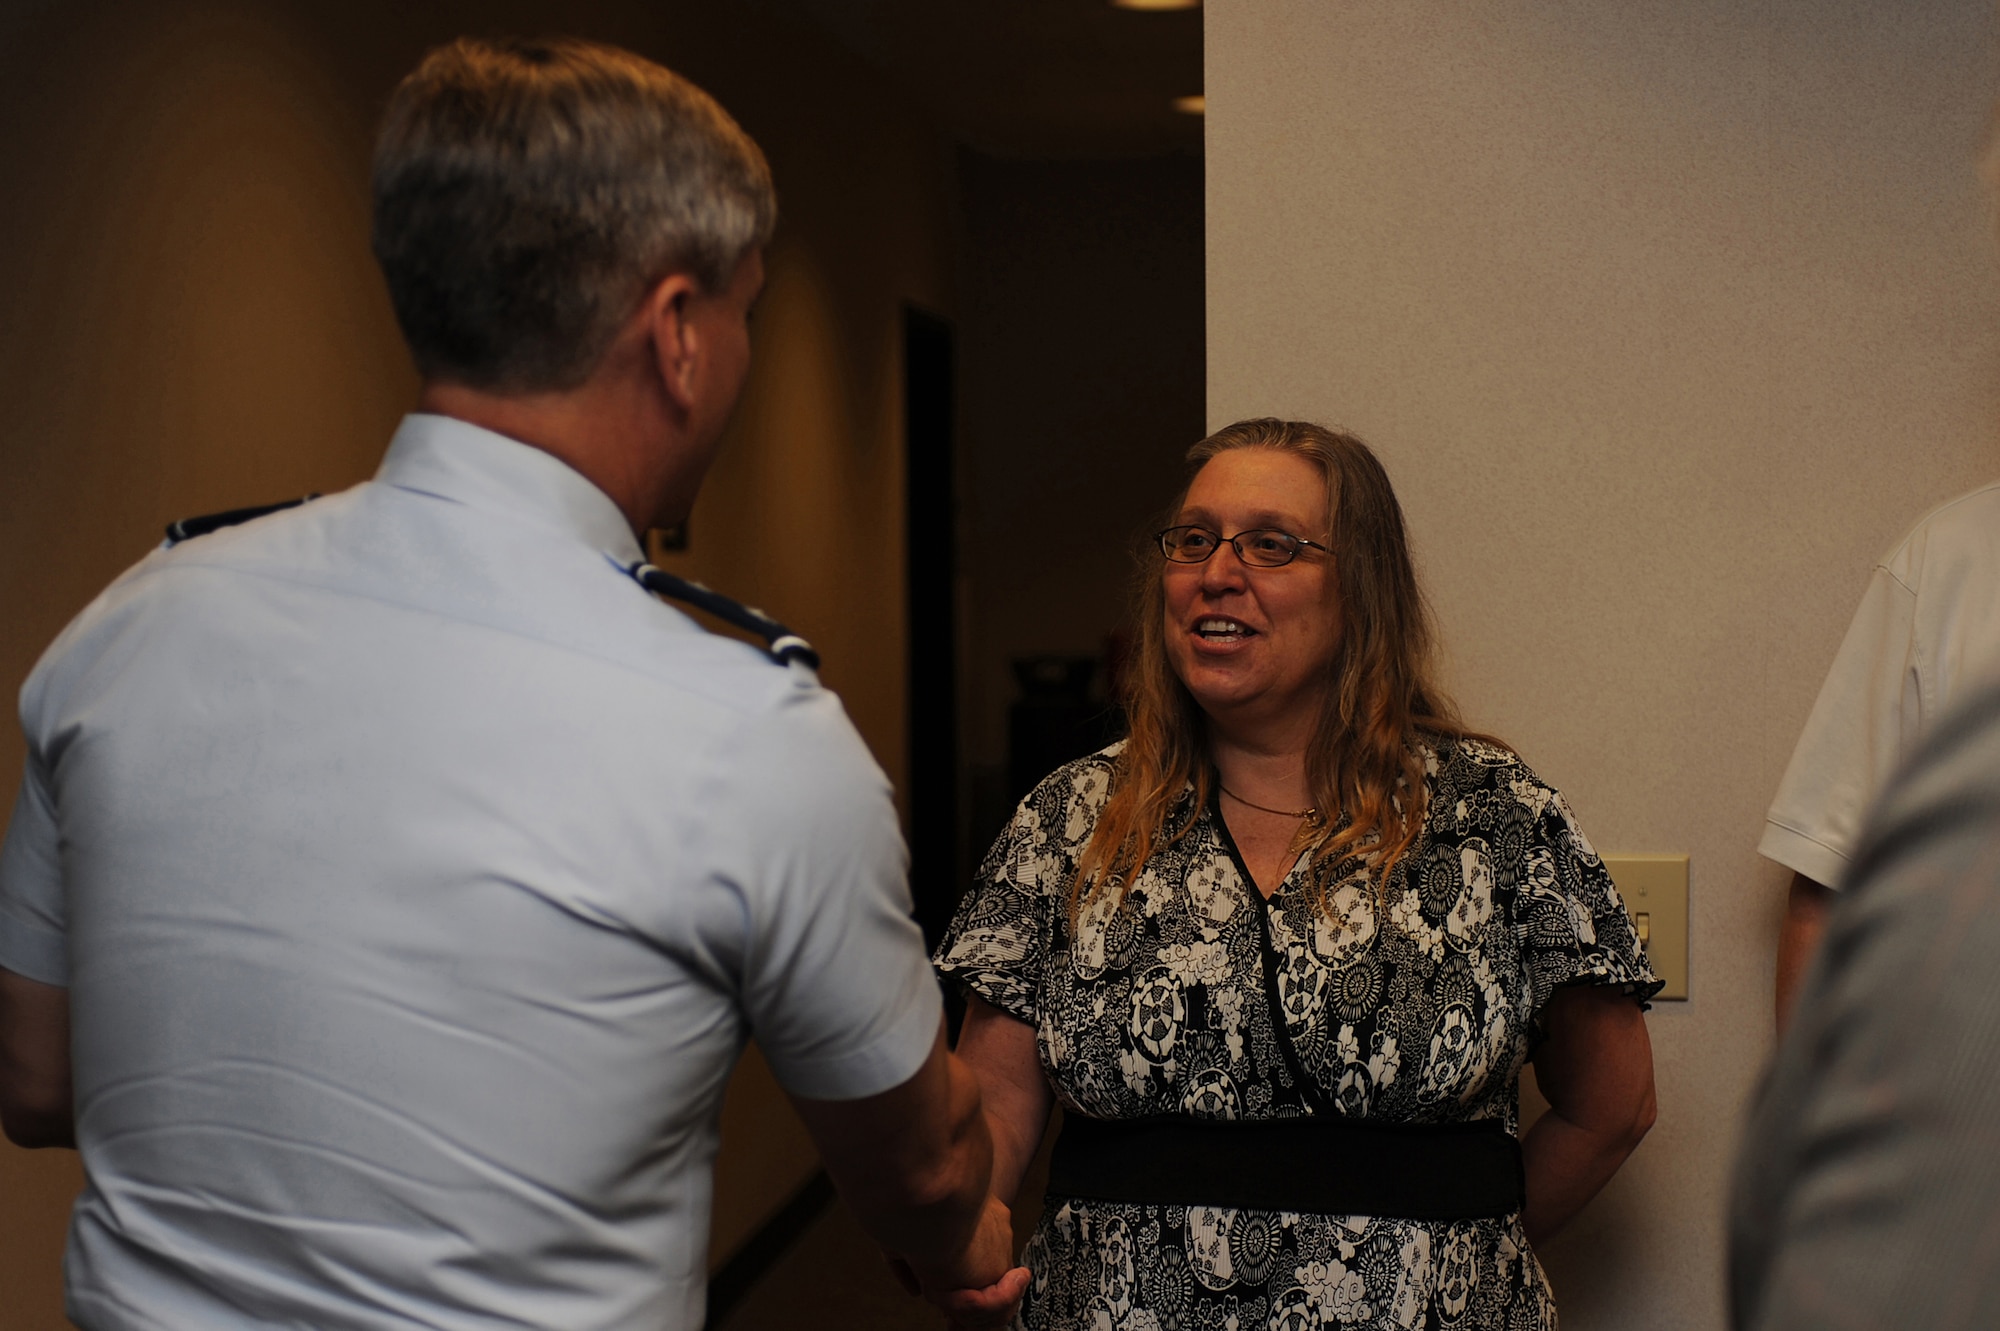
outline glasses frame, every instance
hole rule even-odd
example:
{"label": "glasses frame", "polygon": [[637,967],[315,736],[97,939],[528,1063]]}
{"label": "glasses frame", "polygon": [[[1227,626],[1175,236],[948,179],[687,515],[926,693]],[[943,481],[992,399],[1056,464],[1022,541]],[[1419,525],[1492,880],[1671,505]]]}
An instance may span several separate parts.
{"label": "glasses frame", "polygon": [[[1284,568],[1295,562],[1301,552],[1309,547],[1331,555],[1330,547],[1276,528],[1257,528],[1240,531],[1231,537],[1200,524],[1180,524],[1158,531],[1153,539],[1168,562],[1189,566],[1199,566],[1206,563],[1226,544],[1232,548],[1239,563],[1248,568],[1265,569]],[[1282,536],[1297,546],[1285,560],[1275,564],[1256,562],[1246,557],[1242,543],[1244,538],[1265,535]],[[1174,532],[1205,531],[1217,538],[1214,547],[1205,555],[1198,559],[1179,558],[1169,546],[1168,539]]]}

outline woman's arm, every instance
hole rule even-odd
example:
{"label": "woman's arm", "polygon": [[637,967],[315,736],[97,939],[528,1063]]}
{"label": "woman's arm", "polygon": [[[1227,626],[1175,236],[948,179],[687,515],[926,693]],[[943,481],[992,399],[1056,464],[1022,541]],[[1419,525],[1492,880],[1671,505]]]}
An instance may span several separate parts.
{"label": "woman's arm", "polygon": [[1636,1000],[1610,986],[1574,984],[1559,989],[1543,1011],[1545,1038],[1532,1057],[1538,1086],[1551,1107],[1533,1126],[1524,1140],[1527,1197],[1522,1222],[1531,1245],[1545,1242],[1602,1189],[1654,1123],[1656,1112],[1651,1050],[1642,1010]]}
{"label": "woman's arm", "polygon": [[993,1146],[991,1193],[1011,1207],[1025,1171],[1039,1149],[1054,1099],[1038,1059],[1035,1028],[971,993],[956,1049],[959,1058],[971,1067],[978,1079]]}

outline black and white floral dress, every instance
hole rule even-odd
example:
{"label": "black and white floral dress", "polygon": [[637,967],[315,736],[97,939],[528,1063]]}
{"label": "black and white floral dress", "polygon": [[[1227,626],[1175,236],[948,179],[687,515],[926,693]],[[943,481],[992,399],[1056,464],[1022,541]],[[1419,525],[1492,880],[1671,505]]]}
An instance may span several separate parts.
{"label": "black and white floral dress", "polygon": [[[1218,812],[1205,808],[1185,838],[1155,854],[1117,909],[1096,905],[1071,930],[1065,906],[1076,860],[1106,799],[1116,746],[1061,768],[1032,791],[987,857],[937,953],[938,967],[1002,1010],[1036,1027],[1041,1066],[1065,1111],[1115,1120],[1165,1114],[1254,1119],[1328,1112],[1420,1125],[1496,1119],[1518,1134],[1518,1077],[1552,993],[1567,982],[1615,985],[1642,1000],[1658,990],[1626,907],[1564,800],[1507,750],[1472,741],[1442,741],[1425,755],[1430,799],[1423,833],[1392,874],[1387,919],[1378,918],[1374,889],[1361,875],[1337,887],[1330,914],[1314,910],[1297,866],[1266,904],[1250,884]],[[1463,1328],[1468,1331],[1539,1331],[1556,1326],[1548,1284],[1516,1218],[1457,1222],[1104,1202],[1051,1195],[1026,1256],[1033,1278],[1017,1324],[1029,1331],[1305,1331],[1309,1328]]]}

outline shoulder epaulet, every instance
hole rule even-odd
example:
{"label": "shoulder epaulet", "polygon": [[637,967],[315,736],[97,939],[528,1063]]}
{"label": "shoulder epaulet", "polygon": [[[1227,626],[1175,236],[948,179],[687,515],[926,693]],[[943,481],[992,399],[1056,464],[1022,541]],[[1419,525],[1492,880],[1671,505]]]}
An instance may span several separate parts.
{"label": "shoulder epaulet", "polygon": [[625,572],[649,592],[694,606],[761,639],[769,656],[781,665],[796,660],[816,670],[820,663],[819,655],[809,642],[760,610],[746,606],[699,583],[672,575],[643,560],[625,567]]}
{"label": "shoulder epaulet", "polygon": [[170,547],[182,541],[247,522],[266,515],[300,506],[320,496],[316,493],[299,498],[269,504],[244,507],[170,522],[166,527],[166,544]]}

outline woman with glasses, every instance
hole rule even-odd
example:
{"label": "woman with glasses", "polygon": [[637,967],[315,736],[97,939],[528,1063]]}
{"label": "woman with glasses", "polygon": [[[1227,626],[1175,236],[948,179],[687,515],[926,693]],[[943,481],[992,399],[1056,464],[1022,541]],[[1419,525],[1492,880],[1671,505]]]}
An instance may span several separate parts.
{"label": "woman with glasses", "polygon": [[[1380,464],[1358,439],[1309,424],[1253,419],[1226,428],[1191,449],[1192,475],[1144,584],[1127,740],[1059,769],[1032,792],[987,857],[938,952],[938,966],[970,991],[959,1051],[979,1072],[995,1145],[994,1193],[1011,1202],[1057,1100],[1065,1111],[1042,1220],[1026,1251],[1033,1278],[1017,1324],[1029,1328],[1553,1328],[1550,1290],[1532,1250],[1602,1188],[1651,1125],[1655,1108],[1643,1001],[1658,989],[1622,900],[1561,796],[1503,745],[1465,730],[1434,682],[1430,631],[1396,500]],[[1519,1138],[1517,1079],[1530,1060],[1551,1109]]]}

